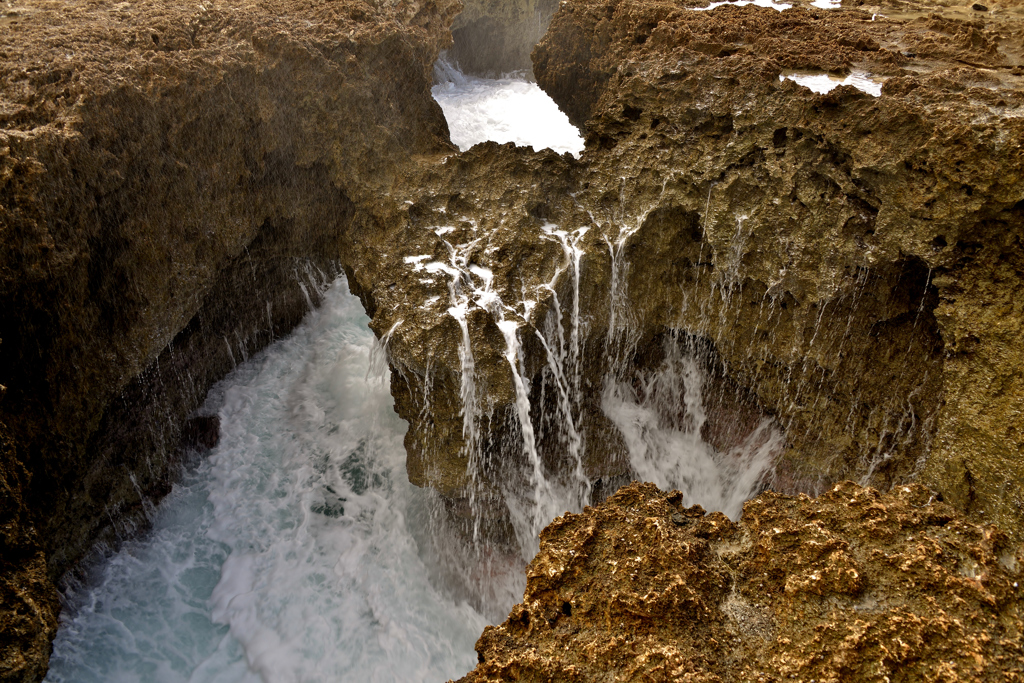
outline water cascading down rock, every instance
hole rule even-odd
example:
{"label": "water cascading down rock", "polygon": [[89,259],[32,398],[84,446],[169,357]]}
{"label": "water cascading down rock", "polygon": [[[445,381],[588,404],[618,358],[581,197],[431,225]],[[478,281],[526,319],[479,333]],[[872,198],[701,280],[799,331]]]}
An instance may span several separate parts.
{"label": "water cascading down rock", "polygon": [[[1012,68],[1015,56],[958,38],[976,27],[942,18],[899,25],[859,13],[743,8],[704,13],[656,3],[567,3],[534,54],[537,79],[586,132],[588,147],[581,160],[494,146],[479,146],[424,176],[425,192],[405,194],[409,226],[391,260],[387,285],[362,284],[375,303],[374,329],[390,332],[397,408],[409,422],[410,477],[455,497],[465,494],[469,478],[463,407],[459,349],[468,334],[473,362],[478,429],[469,430],[487,453],[508,442],[506,464],[524,444],[516,384],[529,388],[532,424],[559,414],[561,374],[583,388],[569,401],[572,417],[534,443],[549,471],[574,472],[573,444],[578,438],[585,477],[592,482],[618,482],[634,473],[620,430],[610,423],[602,397],[610,374],[632,374],[636,386],[661,364],[665,338],[683,336],[702,359],[708,381],[706,435],[722,452],[742,441],[768,416],[784,431],[786,444],[770,482],[775,490],[817,492],[846,477],[883,488],[914,479],[928,483],[957,506],[1013,530],[1021,510],[1021,367],[1018,348],[1020,271],[1015,249],[1022,228],[1019,76],[1011,69],[984,88],[969,85],[981,73],[959,66],[964,60]],[[499,316],[482,304],[462,310],[466,333],[448,312],[450,279],[419,268],[433,262],[449,268],[456,243],[463,263],[488,273],[489,300],[504,302]],[[819,96],[780,76],[784,68],[835,70],[866,69],[885,81],[880,98],[847,86]],[[579,329],[580,366],[549,368],[550,329]],[[513,373],[501,325],[514,311],[523,361]],[[553,234],[571,235],[581,253],[578,267]],[[481,286],[469,271],[466,287]],[[760,39],[786,32],[787,40]]]}

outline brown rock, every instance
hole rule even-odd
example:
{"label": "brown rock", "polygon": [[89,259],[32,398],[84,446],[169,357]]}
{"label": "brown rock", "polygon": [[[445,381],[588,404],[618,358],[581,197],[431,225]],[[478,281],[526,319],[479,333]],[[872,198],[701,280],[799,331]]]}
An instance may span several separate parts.
{"label": "brown rock", "polygon": [[[342,268],[388,345],[397,411],[408,420],[409,478],[438,489],[463,511],[469,481],[458,324],[447,312],[448,282],[416,273],[405,257],[450,258],[438,228],[466,249],[465,261],[490,270],[507,317],[521,323],[524,376],[538,419],[554,405],[543,346],[534,334],[574,300],[575,284],[549,224],[582,235],[580,386],[574,409],[598,498],[632,475],[621,439],[601,410],[601,383],[611,370],[637,386],[662,360],[665,339],[683,339],[699,352],[709,378],[707,438],[724,450],[762,417],[773,418],[787,440],[773,483],[786,491],[822,492],[844,477],[890,489],[921,478],[959,509],[1020,535],[1024,459],[1021,243],[1024,222],[1022,22],[1015,4],[984,14],[901,2],[837,11],[732,7],[699,13],[663,0],[574,0],[562,4],[534,58],[537,79],[584,130],[588,145],[582,159],[488,143],[456,156],[429,90],[431,63],[449,41],[456,2],[402,2],[386,6],[294,0],[201,9],[33,0],[0,16],[0,381],[0,415],[17,447],[3,474],[16,499],[12,534],[38,528],[9,570],[11,615],[24,598],[41,607],[13,629],[28,680],[41,674],[53,588],[38,578],[44,555],[54,579],[92,545],[133,531],[144,495],[158,496],[173,478],[183,425],[211,384],[238,362],[290,329]],[[867,667],[914,666],[907,651],[947,652],[937,633],[963,635],[956,665],[988,671],[1019,644],[1010,630],[986,643],[972,629],[1000,629],[969,610],[988,600],[963,574],[948,579],[969,606],[927,614],[894,583],[896,613],[868,577],[879,559],[839,531],[808,518],[788,536],[758,535],[757,522],[809,501],[767,497],[750,510],[743,532],[724,519],[675,510],[666,527],[691,536],[648,577],[657,593],[618,592],[587,661],[613,663],[636,651],[630,671],[722,674],[704,646],[727,647],[727,637],[775,639],[783,617],[820,619],[821,631],[790,638],[795,659],[761,657],[747,675],[869,676]],[[522,455],[511,374],[494,312],[477,306],[467,314],[478,389],[482,487],[517,474]],[[708,640],[655,650],[612,631],[616,622],[643,624],[668,610],[703,624]],[[732,566],[710,549],[736,534],[761,539],[742,559],[769,576],[777,612],[748,590],[730,603]],[[779,76],[807,68],[839,73],[862,69],[886,80],[878,99],[847,87],[819,96]],[[520,612],[517,629],[547,628],[599,607],[553,597],[541,612]],[[564,434],[539,429],[540,457],[555,476],[566,469]],[[850,600],[870,594],[883,606],[875,622],[850,607],[831,616],[822,599]],[[526,20],[541,4],[479,10],[502,27]],[[969,540],[944,552],[988,558],[983,532],[957,521]],[[931,592],[950,569],[925,546],[920,564]],[[532,663],[552,676],[576,677],[584,664]],[[819,672],[811,656],[824,642],[837,657]],[[798,564],[771,565],[773,544],[786,548]],[[492,527],[501,531],[501,502],[492,496]],[[658,568],[690,561],[670,577]]]}
{"label": "brown rock", "polygon": [[57,592],[48,574],[46,558],[22,495],[29,482],[30,474],[17,453],[17,447],[6,426],[0,421],[0,681],[9,682],[40,679],[45,675],[50,655],[51,641],[56,633],[60,608]]}
{"label": "brown rock", "polygon": [[27,550],[4,557],[2,607],[4,676],[36,681],[44,674],[57,611],[52,583],[98,541],[113,543],[144,523],[142,497],[155,499],[167,491],[179,465],[182,425],[212,385],[234,366],[295,326],[341,269],[352,232],[372,235],[374,222],[354,207],[367,196],[374,201],[396,181],[395,163],[452,151],[442,113],[429,94],[431,67],[439,51],[450,43],[449,24],[460,6],[455,2],[397,2],[378,7],[357,0],[329,3],[305,0],[215,5],[31,0],[0,10],[0,383],[0,417],[16,446],[4,476],[19,505],[13,528]]}
{"label": "brown rock", "polygon": [[487,627],[477,644],[480,665],[460,681],[733,681],[879,681],[1015,680],[1024,674],[1024,574],[1024,550],[995,528],[970,524],[922,486],[899,487],[886,495],[845,482],[816,499],[766,493],[747,503],[738,524],[696,506],[687,508],[678,493],[665,494],[648,484],[631,484],[598,507],[558,518],[542,533],[541,551],[529,566],[525,597],[500,627]]}
{"label": "brown rock", "polygon": [[[446,278],[424,279],[402,261],[407,256],[448,259],[435,227],[452,226],[451,243],[476,241],[470,261],[494,272],[494,290],[522,324],[526,375],[538,420],[554,392],[536,336],[556,309],[555,291],[565,326],[574,286],[559,246],[542,232],[549,222],[570,233],[583,229],[580,297],[584,331],[578,417],[588,475],[603,482],[630,476],[622,441],[601,411],[600,387],[610,371],[636,381],[656,367],[666,335],[685,336],[699,349],[708,375],[706,437],[723,450],[741,441],[759,419],[772,416],[788,440],[772,481],[780,490],[818,492],[847,477],[886,488],[919,478],[960,507],[1017,533],[1021,511],[1024,362],[1019,343],[1022,264],[1018,255],[1024,224],[1019,190],[1024,169],[1021,82],[1011,67],[1022,59],[1008,39],[1022,29],[1017,15],[972,24],[955,13],[906,9],[898,21],[857,11],[725,7],[699,13],[668,2],[564,2],[533,58],[539,82],[585,130],[588,146],[580,161],[493,145],[483,145],[422,173],[394,201],[398,222],[387,254],[367,254],[365,275],[355,274],[379,335],[390,333],[397,409],[409,423],[410,478],[458,498],[470,479],[462,430],[460,330],[449,315]],[[479,395],[489,397],[478,421],[484,443],[505,464],[519,452],[511,376],[493,314],[475,307],[468,317]],[[782,76],[792,69],[864,70],[885,81],[878,99],[849,87],[818,96]],[[551,433],[538,447],[551,472],[566,471],[567,444]],[[527,314],[523,300],[538,302]]]}

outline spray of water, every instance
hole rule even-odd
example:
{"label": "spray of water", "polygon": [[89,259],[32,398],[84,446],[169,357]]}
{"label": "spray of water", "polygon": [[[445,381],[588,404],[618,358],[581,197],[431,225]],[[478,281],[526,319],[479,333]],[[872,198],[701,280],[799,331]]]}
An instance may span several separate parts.
{"label": "spray of water", "polygon": [[702,438],[701,431],[707,421],[704,405],[705,375],[697,360],[698,356],[678,335],[670,335],[664,342],[664,359],[659,368],[628,381],[611,371],[606,378],[602,396],[602,409],[620,431],[628,448],[631,466],[641,480],[653,482],[664,490],[680,490],[688,503],[696,502],[710,510],[719,510],[738,520],[744,502],[756,494],[765,476],[784,444],[781,433],[765,418],[735,447],[726,452],[719,452]]}
{"label": "spray of water", "polygon": [[[866,72],[856,70],[840,78],[827,73],[819,73],[792,71],[783,72],[779,77],[780,81],[788,79],[808,88],[816,93],[824,94],[842,85],[850,85],[875,97],[880,97],[884,79],[874,77]],[[821,6],[830,4],[830,0],[815,0],[814,6]]]}
{"label": "spray of water", "polygon": [[464,151],[476,144],[488,140],[501,143],[512,142],[540,150],[548,147],[559,153],[570,153],[578,157],[584,148],[583,138],[556,105],[537,85],[522,78],[509,77],[496,80],[482,79],[464,75],[444,60],[439,60],[435,68],[435,85],[432,90],[434,98],[440,105],[449,124],[452,142]]}
{"label": "spray of water", "polygon": [[159,506],[151,535],[132,542],[94,571],[93,588],[68,593],[73,607],[65,613],[47,681],[85,683],[93,681],[436,681],[460,675],[474,666],[472,646],[487,620],[464,602],[457,602],[427,579],[436,573],[421,557],[420,546],[426,543],[431,495],[410,485],[404,472],[404,423],[395,416],[385,374],[368,374],[374,341],[361,306],[341,282],[329,291],[323,305],[294,334],[240,367],[213,391],[204,409],[220,413],[221,443]]}

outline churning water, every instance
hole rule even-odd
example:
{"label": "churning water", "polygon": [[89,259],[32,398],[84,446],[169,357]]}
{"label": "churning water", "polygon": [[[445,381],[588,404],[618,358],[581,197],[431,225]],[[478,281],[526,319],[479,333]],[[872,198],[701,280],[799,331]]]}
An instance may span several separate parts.
{"label": "churning water", "polygon": [[[312,683],[322,681],[442,681],[465,674],[477,661],[472,647],[486,623],[506,613],[523,588],[522,562],[536,550],[536,532],[556,514],[583,507],[592,489],[581,468],[583,445],[575,426],[580,398],[580,242],[587,227],[570,234],[548,224],[544,238],[560,242],[566,257],[564,276],[573,278],[573,301],[556,302],[553,317],[538,325],[560,413],[548,422],[561,425],[570,472],[544,472],[531,438],[529,395],[522,386],[516,397],[524,451],[534,469],[522,480],[527,491],[504,491],[520,552],[477,547],[463,553],[464,540],[445,542],[440,507],[430,492],[413,487],[406,476],[403,440],[407,425],[393,413],[385,362],[359,302],[339,279],[294,333],[239,367],[213,389],[201,412],[220,415],[219,445],[189,472],[151,513],[152,529],[91,569],[83,581],[68,588],[47,682]],[[662,368],[631,384],[613,368],[604,382],[603,409],[623,434],[635,473],[666,488],[681,488],[692,501],[736,516],[743,500],[755,493],[778,437],[764,424],[734,453],[720,454],[702,441],[701,369],[681,347],[671,347]],[[488,81],[466,78],[448,68],[448,78],[433,90],[448,118],[453,138],[463,149],[486,138],[580,153],[579,134],[537,86],[515,79]],[[408,265],[450,280],[450,314],[462,324],[473,306],[488,310],[506,336],[511,373],[522,379],[521,312],[528,317],[532,302],[503,302],[491,287],[490,271],[460,260],[464,245],[450,245],[451,262],[425,262],[426,256],[409,254]],[[466,333],[459,355],[464,358],[463,398],[468,430],[480,400],[472,384],[472,350]],[[608,306],[625,295],[620,286],[609,293]]]}
{"label": "churning water", "polygon": [[463,151],[480,142],[486,141],[531,146],[538,150],[550,148],[559,153],[568,152],[578,157],[583,150],[584,142],[578,131],[549,96],[533,83],[522,78],[508,77],[496,80],[466,76],[440,59],[435,68],[435,85],[432,90],[434,98],[440,105],[449,124],[452,142]]}
{"label": "churning water", "polygon": [[476,664],[472,646],[487,621],[472,608],[435,589],[417,547],[427,538],[428,494],[410,485],[405,474],[403,439],[406,426],[394,413],[384,368],[370,372],[375,341],[359,302],[341,281],[328,292],[324,303],[294,334],[236,370],[212,392],[206,407],[221,414],[221,443],[157,508],[152,532],[128,544],[95,572],[90,587],[73,594],[55,645],[49,682],[184,681],[196,682],[439,681],[465,673]]}
{"label": "churning water", "polygon": [[816,93],[823,94],[843,85],[850,85],[875,97],[880,97],[884,79],[875,78],[863,71],[854,71],[842,77],[824,73],[801,72],[795,71],[786,71],[779,75],[780,81],[787,79],[792,80]]}

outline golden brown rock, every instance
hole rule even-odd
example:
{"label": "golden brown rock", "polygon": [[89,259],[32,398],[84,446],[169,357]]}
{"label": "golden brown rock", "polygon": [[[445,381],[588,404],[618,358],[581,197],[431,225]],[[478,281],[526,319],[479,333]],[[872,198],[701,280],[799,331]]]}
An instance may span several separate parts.
{"label": "golden brown rock", "polygon": [[[588,147],[581,160],[490,143],[456,155],[429,89],[430,64],[449,40],[457,3],[284,0],[221,7],[29,0],[0,16],[0,340],[0,416],[18,447],[4,479],[22,502],[10,508],[16,533],[35,526],[52,578],[73,564],[93,542],[131,532],[143,496],[158,496],[172,478],[182,424],[215,379],[293,326],[341,268],[389,344],[396,408],[408,421],[409,478],[459,502],[470,480],[464,434],[458,323],[447,313],[448,282],[417,273],[406,257],[450,258],[437,227],[466,249],[465,262],[489,269],[508,318],[521,324],[524,375],[538,418],[554,399],[543,391],[545,355],[535,333],[574,293],[563,250],[546,229],[587,230],[581,237],[581,397],[577,410],[587,473],[606,491],[631,474],[623,443],[602,411],[600,388],[613,362],[638,379],[660,362],[661,341],[678,334],[701,350],[710,376],[708,439],[724,449],[750,421],[771,416],[788,440],[772,484],[785,491],[821,491],[847,476],[888,488],[921,478],[957,507],[1020,534],[1024,453],[1021,238],[1024,231],[1024,101],[1020,3],[992,3],[988,11],[905,3],[847,9],[724,7],[701,13],[664,0],[573,0],[563,3],[534,58],[538,80],[585,131]],[[481,406],[477,416],[493,479],[514,472],[522,452],[504,340],[492,312],[477,306],[467,315]],[[827,547],[834,561],[816,572],[791,571],[774,583],[773,595],[865,595],[860,558],[823,530],[793,553]],[[819,636],[856,671],[864,652],[901,652],[891,627],[921,634],[967,626],[891,615],[855,634],[841,618]],[[683,583],[662,583],[653,605],[701,619],[713,614],[722,567],[708,554]],[[4,573],[5,585],[31,585],[38,617],[7,642],[44,643],[52,623],[38,576],[42,554],[27,550]],[[878,99],[848,87],[820,96],[782,77],[792,70],[865,71],[886,79]],[[778,625],[746,595],[729,618],[768,638]],[[565,445],[549,429],[537,443],[550,472],[564,466]],[[624,593],[614,612],[626,621],[649,613],[647,603]],[[643,671],[681,660],[670,651],[644,650]],[[617,639],[592,652],[596,662],[632,646]],[[42,650],[21,669],[38,678]],[[978,644],[982,665],[1002,651]],[[768,514],[789,498],[760,498]],[[541,5],[507,5],[509,17]]]}
{"label": "golden brown rock", "polygon": [[[673,325],[713,339],[731,373],[785,426],[790,443],[775,485],[788,490],[811,489],[849,476],[884,487],[919,476],[965,509],[1017,531],[1023,508],[1024,357],[1020,339],[1023,264],[1019,256],[1024,226],[1024,143],[1021,44],[1024,14],[1018,3],[1007,3],[989,17],[966,16],[969,6],[898,3],[864,11],[822,10],[804,5],[783,12],[749,7],[693,12],[667,2],[566,2],[534,55],[538,80],[586,131],[589,193],[577,199],[591,207],[607,200],[627,230],[639,226],[624,245],[631,264],[629,288],[633,302],[658,302],[636,315],[646,324]],[[846,87],[819,96],[780,78],[787,70],[862,71],[884,80],[878,99]]]}
{"label": "golden brown rock", "polygon": [[[579,161],[488,144],[409,175],[407,189],[390,198],[396,218],[388,252],[367,254],[374,265],[356,276],[380,334],[390,333],[397,407],[411,425],[407,445],[412,479],[457,497],[470,477],[462,433],[458,324],[449,316],[446,278],[425,279],[402,261],[405,257],[448,258],[435,227],[452,226],[455,242],[479,238],[467,259],[494,272],[494,288],[522,325],[526,373],[539,416],[546,356],[534,339],[555,306],[549,283],[566,312],[574,288],[559,245],[543,233],[547,223],[571,233],[582,228],[583,388],[578,418],[589,476],[612,482],[630,474],[623,444],[601,411],[600,389],[612,362],[650,372],[666,334],[686,334],[705,349],[712,381],[705,396],[714,420],[706,435],[725,444],[756,416],[772,416],[788,440],[771,485],[780,490],[817,492],[846,477],[885,488],[919,478],[958,505],[1017,534],[1021,517],[1024,360],[1020,344],[1021,237],[1024,232],[1024,126],[1019,53],[1011,39],[1022,32],[1019,8],[1010,6],[986,19],[965,19],[955,6],[937,14],[927,7],[864,11],[727,7],[701,13],[665,1],[564,2],[534,56],[539,81],[585,130],[588,147]],[[468,317],[479,387],[488,400],[480,431],[503,459],[517,457],[512,381],[494,316],[477,307]],[[846,86],[820,96],[784,77],[794,69],[868,72],[883,82],[879,98]],[[564,443],[540,444],[541,455],[555,472],[565,455]],[[622,340],[635,352],[622,364],[607,351]]]}
{"label": "golden brown rock", "polygon": [[16,451],[17,447],[5,425],[0,421],[0,681],[40,680],[45,673],[50,653],[50,643],[56,632],[58,615],[60,607],[57,594],[49,576],[46,559],[22,496],[29,482],[30,474]]}
{"label": "golden brown rock", "polygon": [[630,484],[599,507],[557,518],[542,534],[541,551],[528,567],[525,597],[500,627],[487,627],[477,644],[480,665],[460,681],[766,681],[1013,681],[1024,677],[1024,551],[994,527],[971,524],[919,485],[898,487],[886,495],[845,482],[815,499],[766,493],[747,503],[739,523],[685,504],[678,492],[666,494],[649,484]]}

